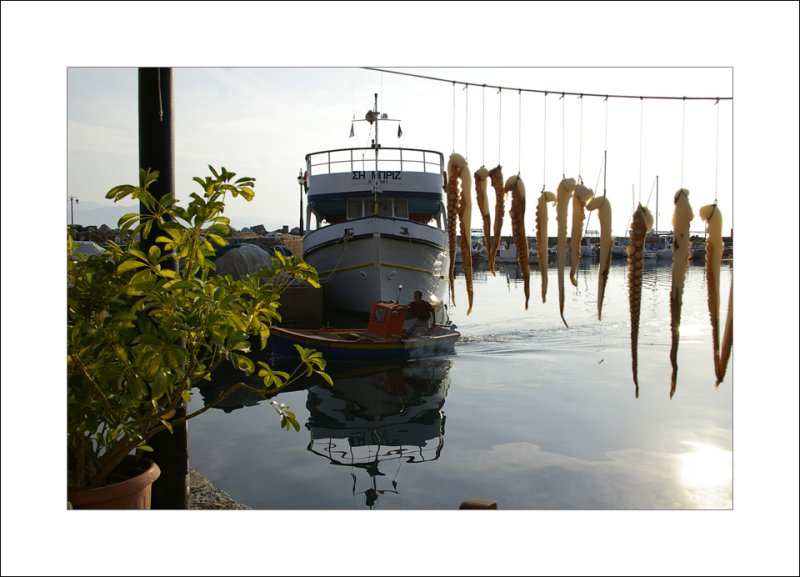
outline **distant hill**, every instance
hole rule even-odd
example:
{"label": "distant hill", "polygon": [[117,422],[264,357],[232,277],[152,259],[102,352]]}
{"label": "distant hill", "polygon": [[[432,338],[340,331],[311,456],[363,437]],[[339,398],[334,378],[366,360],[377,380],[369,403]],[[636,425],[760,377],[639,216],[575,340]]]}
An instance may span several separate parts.
{"label": "distant hill", "polygon": [[[74,224],[84,226],[95,226],[99,228],[103,223],[113,229],[118,228],[118,221],[124,215],[131,212],[138,212],[139,208],[138,203],[125,205],[121,205],[113,203],[103,204],[87,201],[82,201],[74,207]],[[272,219],[265,219],[257,217],[237,216],[232,216],[231,226],[238,230],[260,224],[265,226],[267,230],[274,230],[279,229],[286,223]],[[67,225],[71,221],[68,207],[67,212]]]}
{"label": "distant hill", "polygon": [[[126,205],[122,205],[113,203],[104,204],[96,203],[89,201],[81,202],[74,206],[74,222],[76,225],[89,226],[100,226],[105,224],[111,228],[117,228],[117,224],[120,218],[124,215],[131,212],[138,212],[139,207],[138,203]],[[69,225],[70,219],[69,208],[67,214],[67,222]]]}

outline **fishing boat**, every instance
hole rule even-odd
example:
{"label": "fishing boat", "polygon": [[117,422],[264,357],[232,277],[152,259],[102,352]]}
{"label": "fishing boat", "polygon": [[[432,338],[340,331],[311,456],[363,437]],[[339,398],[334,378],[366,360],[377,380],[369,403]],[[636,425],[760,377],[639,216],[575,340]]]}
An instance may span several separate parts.
{"label": "fishing boat", "polygon": [[[509,243],[507,246],[503,244],[499,247],[495,256],[495,262],[501,264],[506,263],[510,263],[514,264],[518,263],[517,246],[513,243]],[[538,256],[536,251],[535,242],[531,243],[529,239],[528,260],[529,263],[538,263]]]}
{"label": "fishing boat", "polygon": [[627,258],[627,248],[630,244],[630,238],[626,237],[615,237],[613,245],[611,250],[611,254],[612,258]]}
{"label": "fishing boat", "polygon": [[409,335],[404,332],[404,324],[408,307],[392,301],[373,303],[368,326],[364,328],[339,328],[325,327],[317,329],[305,329],[274,326],[270,329],[269,346],[272,359],[276,362],[296,360],[298,355],[295,345],[320,351],[327,362],[337,363],[348,362],[382,362],[452,354],[460,334],[453,324],[433,324],[425,335]]}
{"label": "fishing boat", "polygon": [[429,150],[380,146],[377,129],[381,123],[394,120],[378,112],[375,93],[375,108],[367,112],[365,119],[376,131],[370,147],[327,150],[307,154],[303,184],[307,199],[306,220],[309,229],[303,237],[303,259],[318,270],[325,307],[368,315],[373,303],[398,298],[398,287],[404,285],[423,292],[423,297],[436,307],[441,307],[447,291],[450,261],[447,236],[446,199],[444,195],[445,164],[442,153]]}

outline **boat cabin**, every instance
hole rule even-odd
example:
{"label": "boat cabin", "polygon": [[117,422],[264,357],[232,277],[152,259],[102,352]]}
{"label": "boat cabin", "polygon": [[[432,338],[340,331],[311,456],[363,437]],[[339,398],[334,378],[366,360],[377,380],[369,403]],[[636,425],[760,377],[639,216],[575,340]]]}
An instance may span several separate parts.
{"label": "boat cabin", "polygon": [[[426,225],[434,224],[440,228],[444,226],[443,220],[444,162],[441,153],[418,149],[388,148],[335,149],[306,155],[308,182],[307,195],[308,199],[307,222],[316,221],[316,228],[374,216],[410,221]],[[374,157],[363,161],[365,154]]]}

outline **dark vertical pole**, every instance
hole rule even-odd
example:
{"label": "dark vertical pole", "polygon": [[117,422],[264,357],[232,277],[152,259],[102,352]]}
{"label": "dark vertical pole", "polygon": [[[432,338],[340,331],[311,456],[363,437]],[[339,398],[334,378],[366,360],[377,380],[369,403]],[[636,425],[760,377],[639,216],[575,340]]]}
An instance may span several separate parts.
{"label": "dark vertical pole", "polygon": [[[150,191],[158,200],[174,197],[174,132],[173,109],[173,73],[171,68],[140,68],[138,72],[139,130],[139,167],[159,171],[158,180],[151,186]],[[173,427],[173,434],[166,431],[152,438],[150,444],[154,450],[152,456],[161,469],[161,477],[153,484],[151,507],[155,509],[188,509],[188,436],[186,424]],[[143,240],[146,249],[154,243],[154,239],[163,232],[153,226],[150,236]],[[177,411],[176,418],[184,417],[186,409],[184,405]],[[140,212],[144,213],[147,209],[140,204]],[[173,260],[172,269],[177,269]]]}
{"label": "dark vertical pole", "polygon": [[[140,68],[138,80],[139,118],[139,168],[150,169],[159,172],[158,180],[150,186],[150,191],[156,199],[174,197],[174,125],[173,118],[172,69]],[[154,227],[149,238],[144,240],[148,246],[154,243],[154,239],[164,232]],[[146,209],[140,202],[140,212],[144,213]]]}
{"label": "dark vertical pole", "polygon": [[303,236],[304,232],[303,202],[304,180],[303,171],[301,168],[298,178],[298,182],[300,190],[300,222],[299,220],[300,235]]}

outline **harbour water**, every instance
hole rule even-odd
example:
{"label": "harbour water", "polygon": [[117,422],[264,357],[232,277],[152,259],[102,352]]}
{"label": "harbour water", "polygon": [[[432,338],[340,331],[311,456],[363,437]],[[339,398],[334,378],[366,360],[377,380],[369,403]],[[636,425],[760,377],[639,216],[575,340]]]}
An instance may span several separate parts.
{"label": "harbour water", "polygon": [[[458,275],[449,315],[462,334],[454,355],[392,367],[360,368],[339,374],[333,390],[320,385],[278,395],[275,400],[290,405],[302,427],[299,432],[281,430],[269,402],[240,397],[190,423],[190,464],[239,502],[258,510],[324,510],[395,509],[454,510],[466,499],[496,500],[499,509],[596,510],[731,509],[733,501],[732,444],[733,357],[724,381],[716,388],[704,265],[689,266],[683,300],[676,395],[670,400],[670,304],[671,268],[668,260],[645,263],[639,335],[639,399],[635,398],[631,364],[631,339],[625,259],[612,261],[601,320],[597,319],[598,261],[582,259],[575,288],[565,272],[564,324],[560,318],[557,272],[550,263],[546,304],[541,300],[541,275],[532,264],[529,308],[525,311],[522,279],[515,265],[503,265],[495,277],[482,266],[474,273],[474,306],[468,317],[464,275]],[[733,264],[722,263],[720,331],[726,320]],[[201,407],[204,396],[195,393],[191,408]]]}

